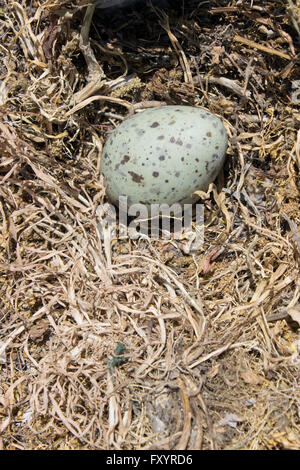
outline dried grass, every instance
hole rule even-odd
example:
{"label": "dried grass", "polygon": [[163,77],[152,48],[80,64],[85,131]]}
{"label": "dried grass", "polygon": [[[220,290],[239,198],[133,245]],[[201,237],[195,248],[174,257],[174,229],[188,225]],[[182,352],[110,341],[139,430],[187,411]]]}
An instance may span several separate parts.
{"label": "dried grass", "polygon": [[[183,15],[148,8],[148,17],[128,12],[122,19],[115,17],[107,33],[104,19],[94,20],[90,42],[85,28],[79,34],[85,10],[83,1],[43,0],[11,2],[4,0],[0,13],[0,153],[0,208],[1,212],[0,257],[1,320],[0,353],[0,442],[3,449],[300,449],[299,331],[300,259],[299,224],[300,118],[298,105],[291,103],[292,84],[300,70],[296,48],[299,29],[299,9],[294,2],[265,2],[265,7],[235,7],[221,1],[187,8]],[[127,115],[141,108],[168,103],[204,105],[224,118],[231,140],[228,161],[217,185],[213,185],[204,197],[206,222],[204,247],[198,252],[187,255],[184,241],[142,239],[134,240],[111,240],[108,232],[102,241],[97,227],[102,218],[98,208],[106,199],[100,172],[101,148],[109,131]],[[134,31],[141,42],[135,44]]]}

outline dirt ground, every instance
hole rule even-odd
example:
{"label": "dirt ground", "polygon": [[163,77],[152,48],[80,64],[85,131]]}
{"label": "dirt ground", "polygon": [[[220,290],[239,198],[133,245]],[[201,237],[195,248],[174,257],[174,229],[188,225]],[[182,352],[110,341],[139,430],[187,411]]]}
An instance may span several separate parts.
{"label": "dirt ground", "polygon": [[[21,0],[17,2],[2,0],[0,8],[0,290],[0,446],[8,449],[300,449],[300,389],[299,385],[300,345],[300,230],[299,201],[300,154],[300,5],[298,0],[236,1],[170,1],[169,9],[150,4],[111,11],[96,10],[85,0]],[[189,253],[186,240],[140,238],[136,240],[99,237],[100,207],[107,200],[100,170],[101,150],[110,132],[128,116],[147,108],[168,104],[202,106],[221,117],[230,139],[225,166],[217,180],[201,198],[205,208],[204,247]]]}

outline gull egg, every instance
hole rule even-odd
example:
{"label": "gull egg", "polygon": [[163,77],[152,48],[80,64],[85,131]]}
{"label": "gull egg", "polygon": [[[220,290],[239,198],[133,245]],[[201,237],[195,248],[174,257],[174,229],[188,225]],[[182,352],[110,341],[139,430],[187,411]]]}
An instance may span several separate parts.
{"label": "gull egg", "polygon": [[108,199],[117,206],[120,196],[127,196],[128,205],[140,203],[146,205],[148,209],[152,204],[178,204],[193,203],[199,198],[193,192],[200,190],[206,190],[210,183],[214,181],[224,162],[227,145],[227,133],[221,120],[209,111],[205,109],[186,106],[171,105],[145,110],[122,122],[110,135],[103,149],[101,160],[101,171],[104,177]]}

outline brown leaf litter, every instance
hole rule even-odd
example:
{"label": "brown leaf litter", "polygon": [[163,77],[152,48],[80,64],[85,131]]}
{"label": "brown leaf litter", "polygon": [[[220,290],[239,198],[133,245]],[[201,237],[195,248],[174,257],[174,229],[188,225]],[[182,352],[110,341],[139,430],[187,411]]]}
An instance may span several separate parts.
{"label": "brown leaf litter", "polygon": [[[11,2],[3,0],[0,10],[0,209],[1,217],[0,248],[1,329],[0,336],[0,446],[9,449],[300,449],[299,331],[300,261],[299,177],[300,166],[299,59],[300,18],[298,2],[239,2],[193,0],[180,7],[163,11],[147,2],[145,9],[110,13],[94,12],[90,1],[42,0]],[[103,217],[100,206],[106,199],[100,168],[102,146],[111,131],[125,118],[145,108],[167,104],[203,106],[222,117],[231,140],[223,173],[206,193],[200,192],[205,212],[204,247],[190,253],[185,240],[112,239],[107,230],[102,238],[98,229]]]}

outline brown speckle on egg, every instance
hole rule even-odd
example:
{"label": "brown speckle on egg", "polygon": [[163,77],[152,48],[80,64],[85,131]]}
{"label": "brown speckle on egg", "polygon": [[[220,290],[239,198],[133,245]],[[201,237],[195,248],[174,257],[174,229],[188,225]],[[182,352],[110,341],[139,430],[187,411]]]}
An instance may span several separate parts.
{"label": "brown speckle on egg", "polygon": [[153,128],[155,128],[159,126],[159,123],[157,122],[153,122],[150,127]]}
{"label": "brown speckle on egg", "polygon": [[133,181],[137,183],[141,183],[142,182],[144,178],[143,176],[136,173],[132,171],[128,171],[128,172],[131,176],[132,180]]}
{"label": "brown speckle on egg", "polygon": [[121,164],[123,165],[129,161],[130,160],[130,156],[128,155],[124,155],[122,161],[121,159]]}

